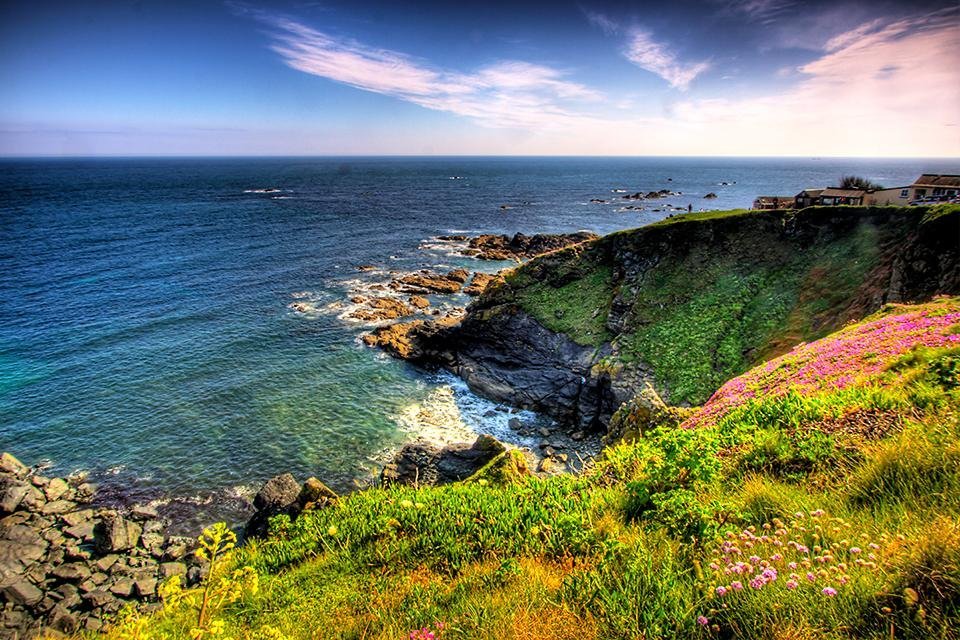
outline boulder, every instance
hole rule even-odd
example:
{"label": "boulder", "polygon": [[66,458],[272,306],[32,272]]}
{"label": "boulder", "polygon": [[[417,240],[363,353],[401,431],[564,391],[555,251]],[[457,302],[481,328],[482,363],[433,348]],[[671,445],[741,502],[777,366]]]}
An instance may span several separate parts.
{"label": "boulder", "polygon": [[0,455],[0,472],[7,474],[10,474],[18,478],[25,477],[30,469],[10,453],[5,452]]}
{"label": "boulder", "polygon": [[472,445],[463,444],[440,447],[424,441],[419,441],[405,445],[392,461],[383,468],[380,478],[382,484],[402,484],[414,486],[440,485],[467,479],[496,457],[506,450],[503,444],[491,436],[481,434]]}
{"label": "boulder", "polygon": [[59,565],[50,573],[55,577],[61,580],[73,582],[81,582],[91,576],[91,571],[85,564],[78,562],[72,562]]}
{"label": "boulder", "polygon": [[256,511],[246,525],[244,535],[249,538],[262,537],[266,535],[269,529],[269,520],[278,515],[285,514],[294,518],[299,509],[298,500],[301,490],[301,486],[290,473],[284,473],[268,480],[254,498],[254,507]]}
{"label": "boulder", "polygon": [[0,498],[0,513],[13,513],[19,506],[29,491],[30,485],[23,483],[16,483],[7,487]]}
{"label": "boulder", "polygon": [[274,477],[267,481],[254,498],[254,507],[258,510],[280,510],[295,502],[300,492],[300,486],[291,474],[285,473]]}
{"label": "boulder", "polygon": [[0,591],[8,602],[27,606],[31,606],[40,602],[43,598],[43,594],[37,587],[25,580],[21,579],[13,582]]}
{"label": "boulder", "polygon": [[470,277],[470,273],[466,270],[462,268],[458,268],[448,272],[446,275],[447,279],[453,280],[462,284],[467,282]]}
{"label": "boulder", "polygon": [[115,512],[107,512],[102,515],[101,519],[94,528],[95,547],[99,553],[104,554],[129,550],[136,546],[140,538],[142,529],[140,525],[127,520]]}
{"label": "boulder", "polygon": [[70,489],[70,488],[66,481],[60,478],[52,478],[47,484],[44,490],[45,496],[48,501],[57,501],[67,493]]}
{"label": "boulder", "polygon": [[418,309],[424,309],[430,306],[430,301],[425,297],[417,295],[412,295],[408,300],[410,304],[414,307]]}
{"label": "boulder", "polygon": [[415,310],[403,302],[394,298],[384,297],[378,297],[376,298],[370,298],[367,302],[368,308],[357,309],[349,314],[349,318],[370,322],[376,322],[395,319],[413,314]]}
{"label": "boulder", "polygon": [[312,477],[306,480],[303,485],[298,496],[297,501],[300,509],[313,508],[331,503],[337,499],[337,494],[316,478]]}

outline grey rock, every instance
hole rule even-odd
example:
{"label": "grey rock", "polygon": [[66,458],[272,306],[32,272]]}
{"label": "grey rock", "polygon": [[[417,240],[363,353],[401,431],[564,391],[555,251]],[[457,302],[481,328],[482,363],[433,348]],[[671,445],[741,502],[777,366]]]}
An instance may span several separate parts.
{"label": "grey rock", "polygon": [[290,473],[286,473],[274,477],[267,481],[254,498],[254,506],[257,510],[248,522],[245,528],[245,536],[252,538],[265,536],[269,528],[269,520],[277,515],[284,514],[294,517],[299,510],[298,499],[301,491],[301,487]]}
{"label": "grey rock", "polygon": [[141,543],[144,548],[151,553],[159,556],[163,554],[164,537],[162,534],[156,533],[146,533],[141,536]]}
{"label": "grey rock", "polygon": [[109,591],[114,594],[121,597],[130,597],[134,589],[134,581],[130,578],[125,577],[119,579],[111,585]]}
{"label": "grey rock", "polygon": [[40,602],[43,598],[43,593],[35,586],[25,580],[19,580],[3,588],[0,592],[4,595],[6,600],[13,603],[28,606],[32,606]]}
{"label": "grey rock", "polygon": [[142,597],[149,597],[156,594],[157,580],[155,577],[148,577],[144,576],[135,580],[134,584],[137,594]]}
{"label": "grey rock", "polygon": [[192,539],[180,537],[172,537],[167,540],[162,558],[167,561],[173,561],[178,560],[186,556],[192,549],[195,543]]}
{"label": "grey rock", "polygon": [[130,512],[130,517],[135,520],[149,520],[158,518],[159,514],[155,507],[148,505],[135,505]]}
{"label": "grey rock", "polygon": [[95,544],[98,551],[103,554],[128,550],[136,546],[140,538],[141,526],[125,519],[115,512],[106,512],[94,528]]}
{"label": "grey rock", "polygon": [[187,572],[187,567],[185,563],[179,562],[165,562],[160,564],[159,569],[159,575],[161,580],[165,580],[177,575],[185,576]]}
{"label": "grey rock", "polygon": [[49,628],[64,634],[72,634],[78,629],[77,617],[61,604],[53,607],[47,619]]}
{"label": "grey rock", "polygon": [[91,573],[90,569],[84,564],[77,562],[61,564],[52,571],[52,575],[59,579],[75,582],[80,582],[90,577]]}
{"label": "grey rock", "polygon": [[115,554],[109,554],[96,560],[95,564],[97,568],[101,571],[107,571],[119,560],[119,556]]}
{"label": "grey rock", "polygon": [[92,590],[83,596],[83,599],[87,602],[88,606],[94,609],[100,608],[112,601],[115,600],[115,596],[108,591],[98,590]]}
{"label": "grey rock", "polygon": [[66,525],[71,526],[76,526],[84,522],[92,520],[94,516],[94,513],[92,509],[85,509],[63,514],[61,518]]}
{"label": "grey rock", "polygon": [[4,452],[0,457],[0,472],[11,474],[17,477],[25,477],[30,469],[10,453]]}
{"label": "grey rock", "polygon": [[54,478],[49,481],[44,490],[47,501],[57,501],[67,493],[70,488],[66,481],[60,478]]}
{"label": "grey rock", "polygon": [[56,500],[47,503],[42,507],[41,512],[46,515],[53,515],[66,513],[75,510],[76,506],[77,506],[75,502],[67,500]]}
{"label": "grey rock", "polygon": [[0,498],[0,512],[5,513],[13,513],[19,506],[23,499],[27,494],[30,487],[27,483],[18,483],[7,487]]}

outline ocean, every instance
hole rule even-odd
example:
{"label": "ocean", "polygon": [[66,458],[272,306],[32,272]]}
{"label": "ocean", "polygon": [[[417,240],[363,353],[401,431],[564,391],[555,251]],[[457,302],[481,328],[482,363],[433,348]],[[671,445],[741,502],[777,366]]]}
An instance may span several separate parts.
{"label": "ocean", "polygon": [[[671,213],[667,206],[718,209],[749,207],[756,195],[784,195],[837,182],[842,174],[857,174],[888,186],[907,185],[923,172],[960,173],[960,160],[903,160],[628,158],[432,158],[54,159],[0,160],[0,448],[60,475],[84,469],[104,485],[143,496],[210,502],[215,495],[245,496],[267,477],[289,470],[301,479],[313,474],[340,491],[368,483],[391,452],[410,439],[465,440],[482,431],[517,440],[506,424],[513,413],[475,396],[448,374],[421,371],[359,344],[358,336],[369,327],[345,318],[349,293],[395,270],[465,268],[490,271],[502,266],[455,256],[431,240],[441,234],[569,232],[584,229],[602,233],[648,224]],[[662,190],[683,192],[640,210],[624,209],[623,192]],[[356,268],[367,263],[379,269],[361,273]]]}

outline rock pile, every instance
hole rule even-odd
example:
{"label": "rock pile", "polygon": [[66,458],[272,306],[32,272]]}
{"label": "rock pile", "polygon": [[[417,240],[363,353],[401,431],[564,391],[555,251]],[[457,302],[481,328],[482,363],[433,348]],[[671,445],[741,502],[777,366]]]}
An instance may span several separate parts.
{"label": "rock pile", "polygon": [[128,604],[147,610],[158,605],[157,584],[173,576],[183,576],[187,585],[199,582],[203,570],[193,553],[195,543],[191,538],[166,537],[156,511],[151,506],[135,507],[126,513],[91,506],[96,489],[81,478],[49,478],[35,473],[7,452],[0,459],[0,640],[15,640],[34,636],[44,630],[70,634],[81,630],[98,631],[112,615]]}

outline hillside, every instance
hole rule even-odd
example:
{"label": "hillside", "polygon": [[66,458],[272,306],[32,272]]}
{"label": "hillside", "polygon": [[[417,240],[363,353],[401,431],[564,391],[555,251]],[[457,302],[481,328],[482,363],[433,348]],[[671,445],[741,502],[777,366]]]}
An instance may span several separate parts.
{"label": "hillside", "polygon": [[754,365],[784,353],[800,342],[816,339],[891,302],[924,301],[937,294],[960,293],[960,206],[897,208],[816,207],[800,211],[714,212],[674,217],[647,227],[626,231],[543,256],[508,273],[504,284],[493,288],[473,304],[461,325],[423,338],[422,352],[460,375],[480,394],[515,405],[542,411],[573,427],[602,429],[620,404],[651,387],[669,405],[700,405],[726,381]]}
{"label": "hillside", "polygon": [[[204,589],[185,591],[167,584],[165,609],[149,617],[126,616],[112,638],[440,638],[609,639],[626,638],[952,638],[960,619],[960,298],[942,298],[917,306],[887,305],[875,315],[824,339],[806,344],[727,383],[703,408],[688,415],[684,424],[645,425],[580,476],[516,477],[484,472],[464,483],[428,488],[377,488],[342,497],[326,508],[305,512],[295,521],[275,519],[271,538],[228,553],[207,579],[209,604],[201,614]],[[630,421],[629,406],[617,420]]]}

